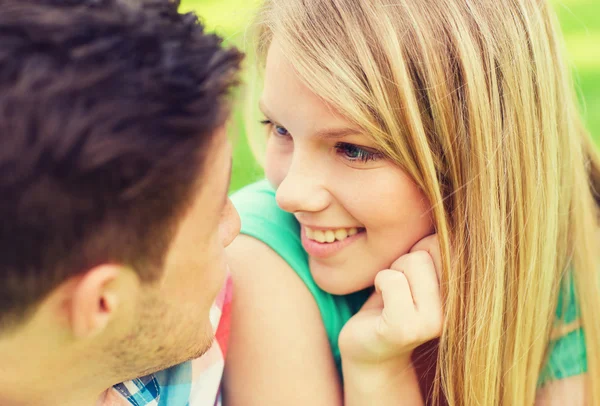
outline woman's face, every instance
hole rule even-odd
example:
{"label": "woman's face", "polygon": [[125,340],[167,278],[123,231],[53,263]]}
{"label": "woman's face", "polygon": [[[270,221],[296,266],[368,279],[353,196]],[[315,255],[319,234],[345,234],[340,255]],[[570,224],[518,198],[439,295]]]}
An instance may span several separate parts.
{"label": "woman's face", "polygon": [[421,239],[432,233],[433,227],[429,212],[430,206],[424,194],[401,169],[378,152],[372,139],[366,134],[360,132],[303,84],[283,55],[276,41],[272,42],[267,58],[264,90],[260,103],[269,133],[265,168],[267,178],[277,190],[277,202],[282,209],[294,214],[301,225],[302,244],[308,254],[311,272],[316,282],[323,290],[335,294],[347,294],[372,286],[376,273],[387,268]]}

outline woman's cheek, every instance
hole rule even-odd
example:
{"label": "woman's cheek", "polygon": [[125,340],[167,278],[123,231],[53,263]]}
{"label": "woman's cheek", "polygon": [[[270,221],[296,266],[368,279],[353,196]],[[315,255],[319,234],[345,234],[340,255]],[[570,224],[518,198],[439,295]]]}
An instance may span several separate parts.
{"label": "woman's cheek", "polygon": [[265,175],[270,184],[276,189],[283,181],[287,175],[291,163],[292,153],[291,151],[283,151],[280,145],[271,139],[267,143],[265,159]]}

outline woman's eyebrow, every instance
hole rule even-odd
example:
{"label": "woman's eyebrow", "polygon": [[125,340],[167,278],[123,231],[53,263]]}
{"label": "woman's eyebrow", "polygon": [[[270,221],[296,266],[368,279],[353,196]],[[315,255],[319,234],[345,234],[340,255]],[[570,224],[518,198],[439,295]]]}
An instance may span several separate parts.
{"label": "woman's eyebrow", "polygon": [[259,108],[264,115],[268,118],[274,120],[272,121],[277,121],[273,115],[266,106],[262,100],[260,100],[259,103]]}
{"label": "woman's eyebrow", "polygon": [[[330,129],[326,128],[319,130],[314,133],[314,136],[319,138],[326,139],[338,139],[346,137],[352,135],[360,134],[361,132],[353,128],[345,127],[340,128],[332,128]],[[271,120],[277,123],[280,123],[269,110],[266,106],[262,99],[259,102],[259,108],[264,115]]]}
{"label": "woman's eyebrow", "polygon": [[314,136],[325,139],[338,139],[346,137],[352,135],[360,134],[360,132],[355,129],[351,128],[339,128],[335,129],[323,129],[316,132]]}

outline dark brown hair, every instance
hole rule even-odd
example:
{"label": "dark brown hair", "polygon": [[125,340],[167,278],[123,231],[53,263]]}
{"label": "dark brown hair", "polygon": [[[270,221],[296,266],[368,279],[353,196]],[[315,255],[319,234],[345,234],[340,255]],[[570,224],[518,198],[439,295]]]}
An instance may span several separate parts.
{"label": "dark brown hair", "polygon": [[236,49],[223,49],[220,37],[206,34],[194,13],[179,14],[177,2],[165,0],[144,1],[108,0],[2,0],[0,7],[0,330],[22,319],[47,294],[69,277],[103,263],[118,263],[133,267],[145,281],[161,275],[161,265],[182,213],[196,191],[206,156],[202,153],[210,144],[214,130],[223,124],[228,113],[227,93],[234,84],[242,57]]}

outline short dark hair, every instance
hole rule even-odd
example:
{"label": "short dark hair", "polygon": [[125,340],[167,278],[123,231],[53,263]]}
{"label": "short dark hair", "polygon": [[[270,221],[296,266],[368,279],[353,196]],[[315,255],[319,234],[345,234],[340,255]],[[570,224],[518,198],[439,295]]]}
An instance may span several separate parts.
{"label": "short dark hair", "polygon": [[103,263],[118,263],[133,267],[144,281],[156,279],[161,273],[163,260],[183,212],[195,195],[205,159],[202,152],[210,146],[215,130],[224,124],[229,108],[227,93],[235,84],[242,57],[236,49],[223,47],[221,37],[206,34],[195,13],[179,14],[178,1],[160,0],[2,0],[0,7],[0,329],[17,324],[49,293],[68,278]]}

